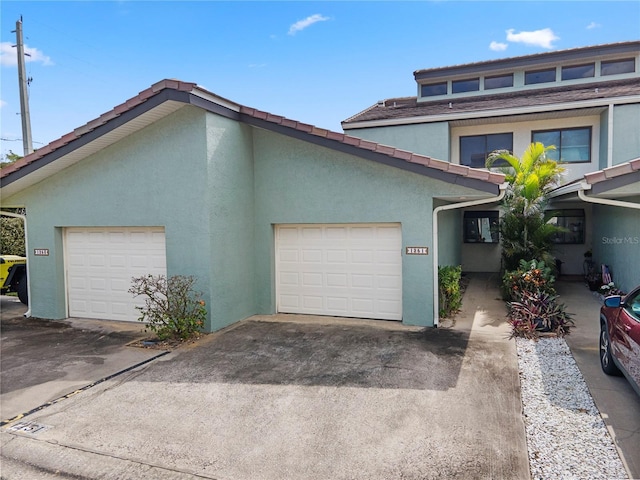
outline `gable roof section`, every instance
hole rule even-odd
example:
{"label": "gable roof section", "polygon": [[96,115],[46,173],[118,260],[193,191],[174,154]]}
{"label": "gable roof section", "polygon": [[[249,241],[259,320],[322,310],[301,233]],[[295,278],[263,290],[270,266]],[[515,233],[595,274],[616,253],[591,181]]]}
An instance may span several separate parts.
{"label": "gable roof section", "polygon": [[584,175],[584,181],[591,186],[591,192],[595,195],[601,194],[612,190],[630,186],[638,183],[638,187],[633,189],[634,193],[640,196],[640,157],[633,160],[594,172],[589,173]]}
{"label": "gable roof section", "polygon": [[[519,114],[549,111],[551,106],[555,109],[564,104],[567,109],[574,109],[596,107],[604,107],[610,103],[627,102],[640,102],[640,77],[615,81],[573,85],[505,93],[441,99],[433,101],[418,101],[416,97],[393,98],[378,103],[342,122],[344,128],[366,127],[365,122],[376,122],[394,124],[408,123],[411,118],[416,123],[440,120],[454,120],[458,118],[468,118],[473,114],[515,115]],[[362,121],[363,125],[355,125]]]}
{"label": "gable roof section", "polygon": [[186,105],[193,105],[234,120],[366,159],[441,180],[492,194],[498,194],[500,185],[505,182],[503,174],[462,166],[324,129],[237,104],[214,94],[192,83],[175,80],[162,80],[106,113],[45,146],[0,171],[0,189],[3,196],[7,197],[35,184],[169,114]]}

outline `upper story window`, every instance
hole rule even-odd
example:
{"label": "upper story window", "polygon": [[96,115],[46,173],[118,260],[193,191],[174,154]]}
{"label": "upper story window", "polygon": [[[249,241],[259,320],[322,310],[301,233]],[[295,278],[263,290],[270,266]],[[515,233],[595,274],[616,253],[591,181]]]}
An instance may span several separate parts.
{"label": "upper story window", "polygon": [[452,93],[459,93],[475,91],[479,90],[480,83],[479,78],[474,78],[472,79],[458,80],[452,82]]}
{"label": "upper story window", "polygon": [[[492,134],[468,136],[464,136],[460,137],[460,164],[463,165],[476,168],[484,168],[489,154],[496,150],[504,150],[513,151],[513,133],[500,133],[498,134]],[[494,166],[504,166],[507,162],[496,162]]]}
{"label": "upper story window", "polygon": [[601,61],[601,75],[603,76],[621,74],[627,73],[631,73],[635,72],[635,61],[634,57],[629,59],[618,60],[608,61]]}
{"label": "upper story window", "polygon": [[595,64],[591,62],[591,64],[571,66],[562,67],[561,76],[561,80],[570,80],[577,79],[595,77]]}
{"label": "upper story window", "polygon": [[548,152],[548,158],[558,161],[573,163],[583,163],[591,161],[591,127],[576,128],[538,131],[532,132],[532,142],[542,142],[546,146],[554,145],[556,150]]}
{"label": "upper story window", "polygon": [[544,83],[555,82],[556,78],[556,71],[555,67],[550,69],[531,71],[525,72],[525,85]]}
{"label": "upper story window", "polygon": [[484,86],[485,90],[500,88],[513,87],[513,74],[508,74],[504,75],[489,77],[485,77],[484,82]]}
{"label": "upper story window", "polygon": [[447,82],[440,82],[440,83],[421,85],[421,96],[424,97],[442,95],[447,95]]}

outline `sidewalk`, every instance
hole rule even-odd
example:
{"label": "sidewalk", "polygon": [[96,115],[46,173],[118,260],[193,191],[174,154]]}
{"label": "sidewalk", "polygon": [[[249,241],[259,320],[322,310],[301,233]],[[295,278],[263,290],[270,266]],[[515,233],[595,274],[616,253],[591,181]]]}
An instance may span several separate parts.
{"label": "sidewalk", "polygon": [[607,426],[631,477],[640,479],[640,398],[624,378],[607,376],[602,372],[599,361],[599,311],[602,304],[600,299],[589,290],[583,281],[559,281],[556,285],[561,302],[566,303],[568,312],[573,313],[576,326],[565,339],[584,378],[593,399]]}
{"label": "sidewalk", "polygon": [[47,472],[61,472],[59,477],[117,479],[150,477],[158,479],[191,478],[241,479],[323,478],[530,479],[514,343],[508,339],[503,307],[493,283],[480,278],[471,282],[465,295],[465,306],[453,328],[417,330],[392,322],[342,320],[327,318],[253,318],[204,339],[194,346],[178,350],[149,365],[112,379],[29,417],[43,429],[33,434],[0,430],[6,479],[17,478],[31,464]]}

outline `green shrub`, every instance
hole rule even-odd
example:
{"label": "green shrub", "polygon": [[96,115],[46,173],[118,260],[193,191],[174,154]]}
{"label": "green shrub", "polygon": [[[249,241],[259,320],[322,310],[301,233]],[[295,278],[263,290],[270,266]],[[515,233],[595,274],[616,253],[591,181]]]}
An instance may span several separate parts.
{"label": "green shrub", "polygon": [[23,224],[23,219],[3,216],[0,219],[0,253],[4,255],[13,255],[26,256],[25,245],[24,222]]}
{"label": "green shrub", "polygon": [[553,270],[542,261],[532,260],[530,261],[520,260],[518,270],[508,271],[504,273],[502,282],[503,298],[507,301],[515,301],[519,300],[524,292],[540,292],[555,295],[555,290],[554,286],[555,280]]}
{"label": "green shrub", "polygon": [[445,266],[438,268],[439,305],[439,316],[445,318],[458,311],[461,305],[462,297],[462,293],[460,287],[461,271],[461,266]]}
{"label": "green shrub", "polygon": [[155,333],[161,341],[170,338],[179,339],[186,339],[194,335],[203,328],[207,312],[205,308],[205,303],[201,298],[201,293],[193,290],[196,279],[191,276],[176,275],[168,278],[163,275],[154,276],[149,274],[144,276],[132,278],[132,286],[128,291],[135,296],[145,296],[145,306],[135,306],[142,313],[137,320],[147,323],[146,329]]}

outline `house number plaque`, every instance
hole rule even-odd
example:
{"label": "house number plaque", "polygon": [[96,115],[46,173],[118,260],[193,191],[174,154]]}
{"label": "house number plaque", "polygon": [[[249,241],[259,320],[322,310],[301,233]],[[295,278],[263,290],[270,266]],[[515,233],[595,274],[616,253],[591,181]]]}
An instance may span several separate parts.
{"label": "house number plaque", "polygon": [[49,256],[49,249],[34,249],[34,255],[37,256]]}
{"label": "house number plaque", "polygon": [[406,255],[428,255],[428,247],[406,247]]}

